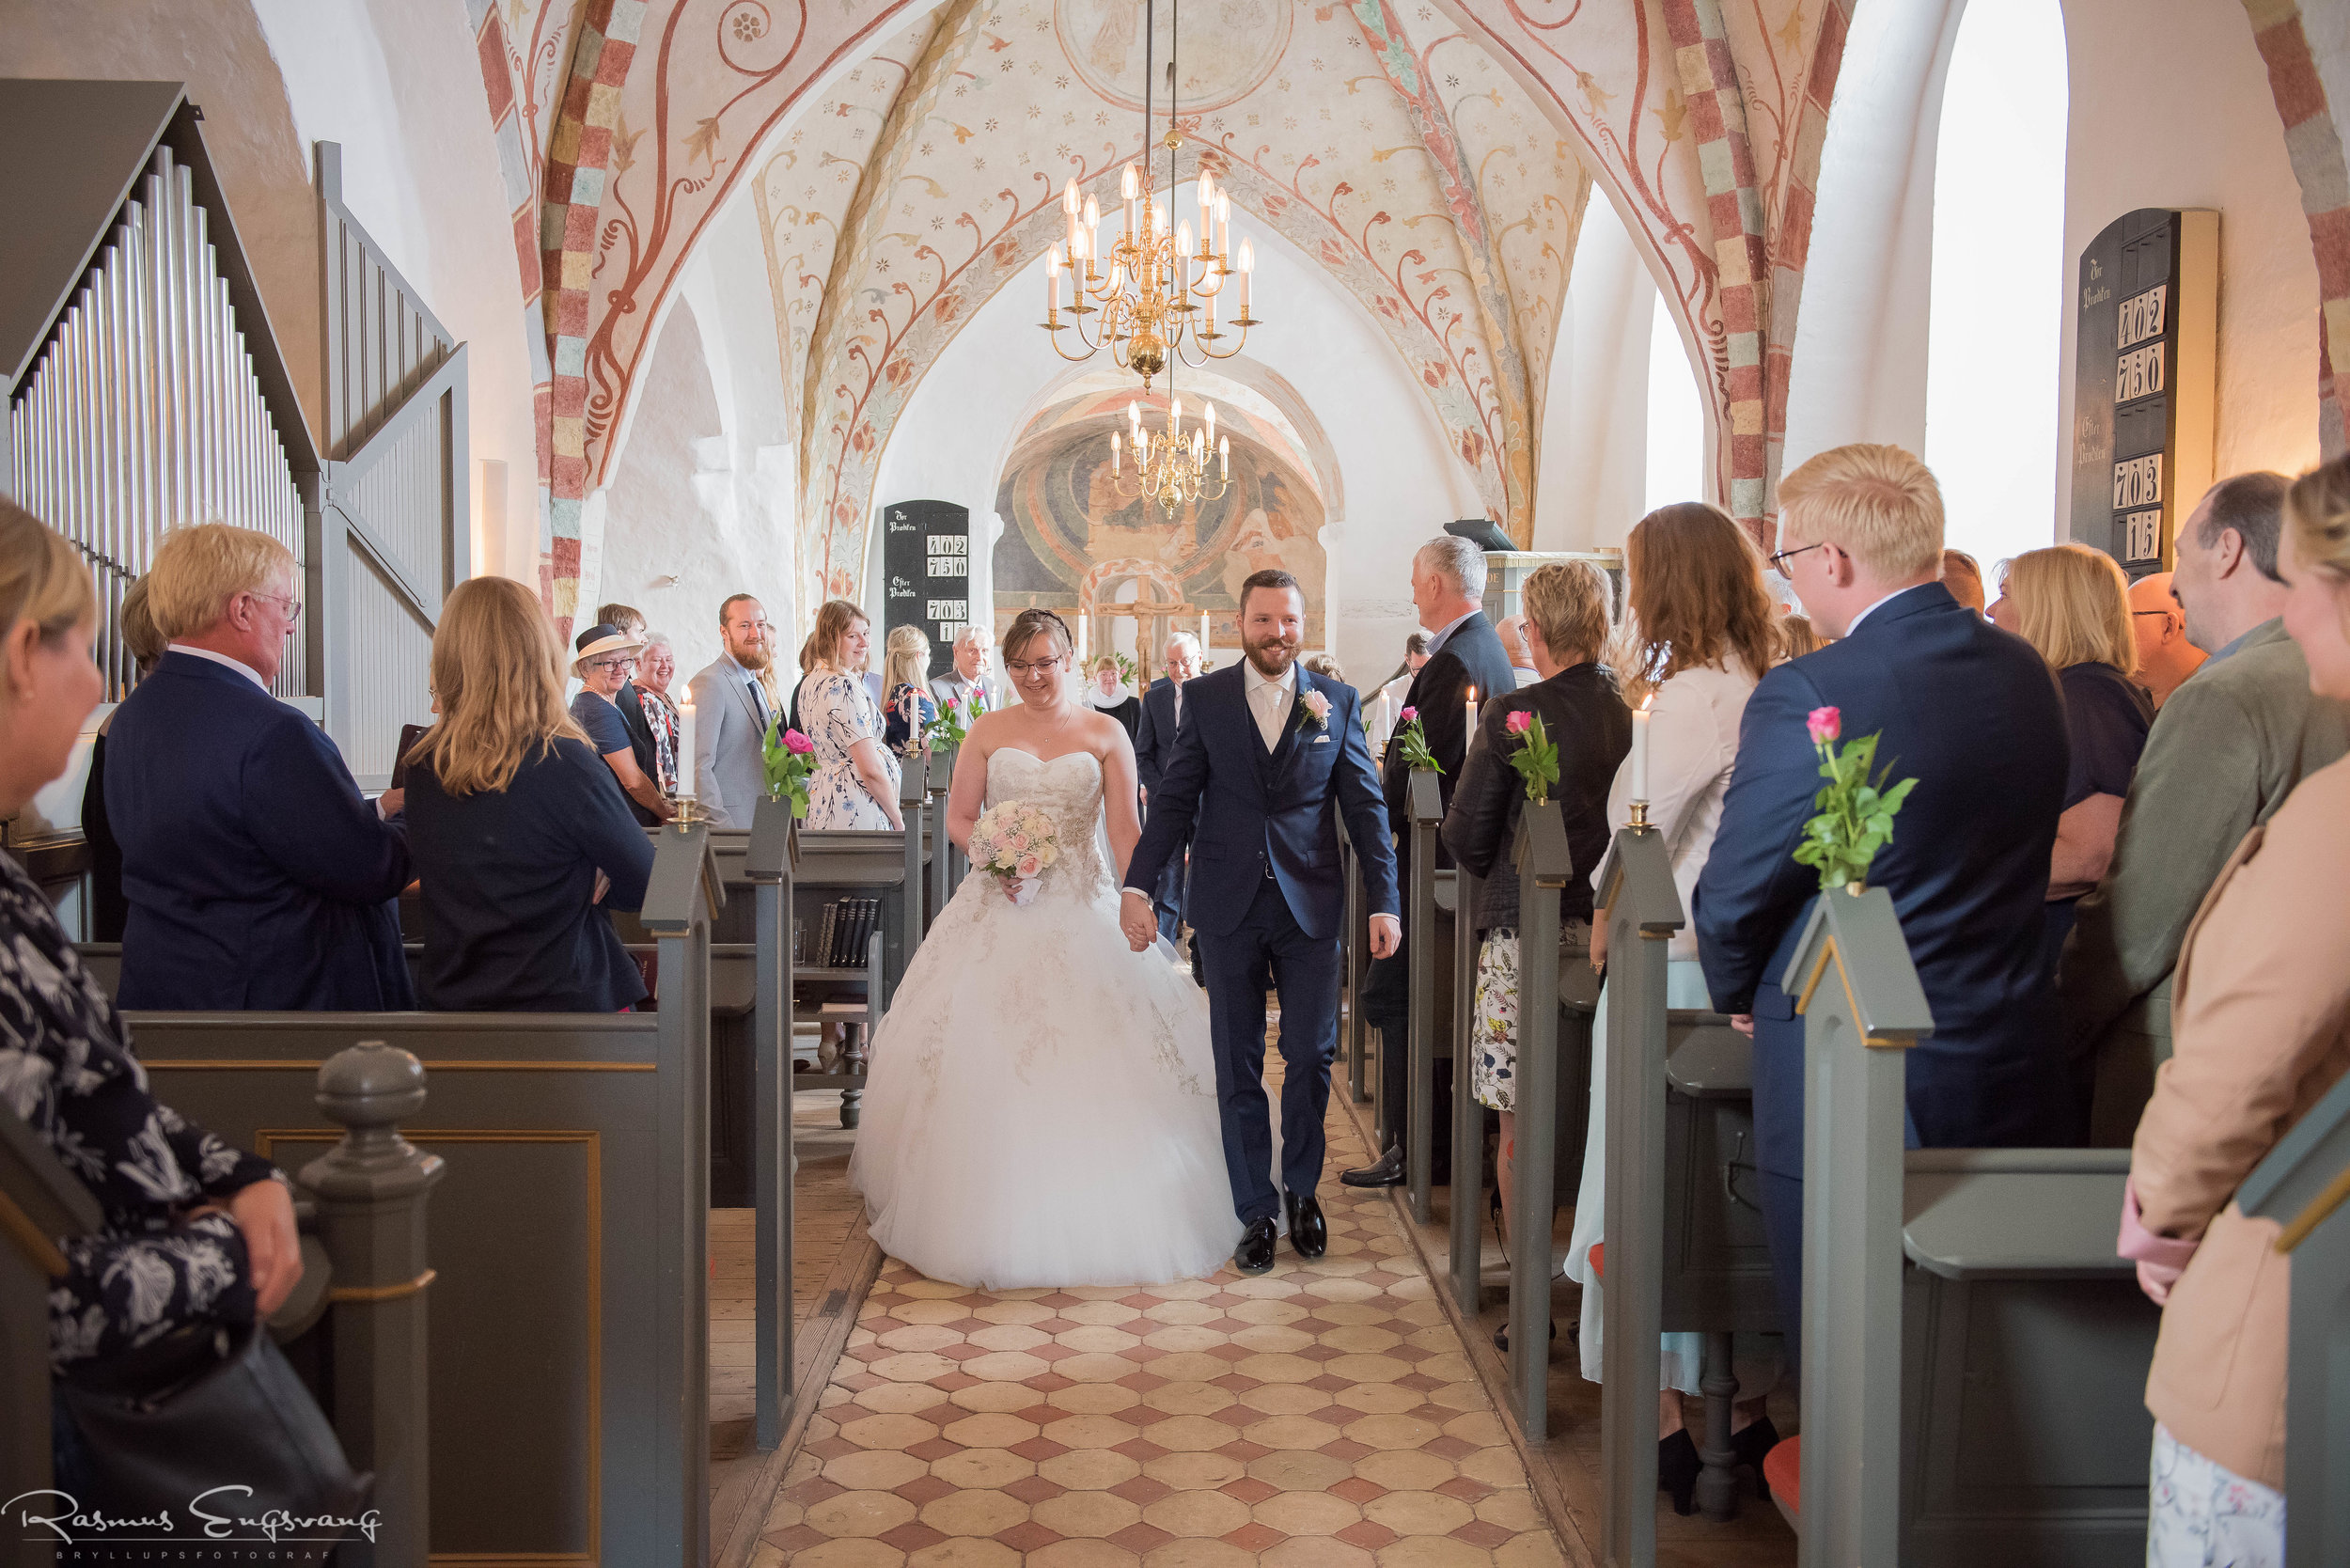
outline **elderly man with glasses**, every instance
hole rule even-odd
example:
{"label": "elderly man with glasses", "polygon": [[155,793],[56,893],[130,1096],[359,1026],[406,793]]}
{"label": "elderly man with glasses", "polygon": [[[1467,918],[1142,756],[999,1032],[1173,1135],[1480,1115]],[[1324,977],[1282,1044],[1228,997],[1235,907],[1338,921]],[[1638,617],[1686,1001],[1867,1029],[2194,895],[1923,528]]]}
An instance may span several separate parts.
{"label": "elderly man with glasses", "polygon": [[125,920],[118,1003],[125,1008],[374,1011],[415,1006],[393,902],[411,877],[404,827],[384,818],[400,807],[397,792],[370,804],[319,726],[270,692],[300,618],[296,562],[283,542],[258,531],[213,522],[167,534],[148,576],[149,611],[167,649],[112,719],[104,787],[106,816],[121,849]]}

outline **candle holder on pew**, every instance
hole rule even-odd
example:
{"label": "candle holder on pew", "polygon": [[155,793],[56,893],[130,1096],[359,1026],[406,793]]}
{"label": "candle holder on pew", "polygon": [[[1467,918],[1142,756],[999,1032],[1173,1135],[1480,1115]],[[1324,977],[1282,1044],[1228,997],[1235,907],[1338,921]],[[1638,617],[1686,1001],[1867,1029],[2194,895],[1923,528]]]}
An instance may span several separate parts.
{"label": "candle holder on pew", "polygon": [[673,814],[667,824],[682,833],[696,825],[706,825],[714,820],[714,812],[701,805],[696,795],[681,794],[668,797],[668,804],[673,808]]}

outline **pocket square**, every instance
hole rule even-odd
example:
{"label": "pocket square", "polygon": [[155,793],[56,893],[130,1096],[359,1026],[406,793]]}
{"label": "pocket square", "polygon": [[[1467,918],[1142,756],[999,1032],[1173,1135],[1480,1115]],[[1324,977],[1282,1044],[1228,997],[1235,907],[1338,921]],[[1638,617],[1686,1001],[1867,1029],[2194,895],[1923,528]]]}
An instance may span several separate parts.
{"label": "pocket square", "polygon": [[1330,744],[1331,738],[1326,732],[1316,737],[1312,744],[1318,745],[1326,744]]}

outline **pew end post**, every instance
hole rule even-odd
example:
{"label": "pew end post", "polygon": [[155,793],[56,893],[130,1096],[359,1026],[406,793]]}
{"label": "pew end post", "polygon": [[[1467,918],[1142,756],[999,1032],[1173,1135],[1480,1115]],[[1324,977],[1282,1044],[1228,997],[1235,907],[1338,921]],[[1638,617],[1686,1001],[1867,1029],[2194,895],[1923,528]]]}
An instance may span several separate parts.
{"label": "pew end post", "polygon": [[1480,1311],[1481,1294],[1481,1199],[1484,1174],[1482,1109],[1471,1092],[1471,1045],[1478,949],[1474,935],[1474,916],[1481,901],[1482,880],[1460,866],[1455,872],[1455,937],[1452,958],[1454,990],[1450,1031],[1453,1043],[1454,1077],[1450,1138],[1452,1153],[1449,1200],[1449,1283],[1464,1319],[1474,1322]]}
{"label": "pew end post", "polygon": [[1435,991],[1437,827],[1444,814],[1437,776],[1433,772],[1414,772],[1408,782],[1407,806],[1412,849],[1409,898],[1410,919],[1405,933],[1409,996],[1406,1105],[1401,1118],[1390,1121],[1402,1129],[1406,1149],[1409,1209],[1416,1223],[1427,1224],[1432,1208],[1436,1044]]}
{"label": "pew end post", "polygon": [[1802,1568],[1898,1561],[1902,1543],[1903,1278],[1904,1203],[1905,1049],[1934,1030],[1932,1016],[1888,891],[1848,887],[1819,894],[1780,984],[1805,1020],[1803,1332],[1800,1392],[1806,1451],[1800,1497]]}
{"label": "pew end post", "polygon": [[1668,943],[1686,922],[1663,833],[1647,823],[1641,807],[1636,823],[1616,832],[1599,875],[1598,912],[1606,931],[1606,1067],[1602,1097],[1605,1155],[1602,1219],[1607,1267],[1603,1297],[1602,1468],[1604,1499],[1600,1560],[1610,1567],[1654,1562],[1658,1406],[1654,1389],[1664,1288]]}
{"label": "pew end post", "polygon": [[2237,1194],[2246,1215],[2271,1218],[2282,1227],[2275,1247],[2291,1259],[2286,1423],[2286,1568],[2310,1568],[2350,1561],[2350,1487],[2340,1482],[2350,1470],[2350,1360],[2340,1349],[2350,1337],[2350,1078],[2343,1078],[2326,1095],[2255,1168]]}
{"label": "pew end post", "polygon": [[711,927],[726,900],[707,826],[696,824],[661,832],[640,920],[658,941],[663,991],[658,1007],[659,1117],[654,1212],[676,1231],[654,1253],[660,1285],[655,1314],[656,1343],[679,1347],[679,1355],[661,1357],[654,1372],[660,1423],[634,1462],[627,1454],[607,1456],[606,1463],[644,1462],[654,1477],[650,1536],[660,1546],[660,1568],[688,1568],[709,1560],[708,1294],[710,974]]}
{"label": "pew end post", "polygon": [[[1506,1382],[1513,1412],[1529,1443],[1548,1438],[1548,1367],[1550,1355],[1553,1169],[1558,1153],[1556,1106],[1558,980],[1556,957],[1562,938],[1558,897],[1574,872],[1562,815],[1544,805],[1524,808],[1511,851],[1520,883],[1518,1023],[1512,1198],[1506,1218],[1511,1239],[1508,1307],[1510,1345]],[[1456,1128],[1470,1129],[1470,1142],[1454,1147],[1456,1216],[1465,1190],[1459,1183],[1464,1165],[1477,1170],[1482,1122],[1471,1090],[1466,1033],[1456,1043]],[[1455,939],[1463,947],[1472,946],[1473,911],[1465,899]],[[1473,1267],[1478,1250],[1472,1216],[1469,1247]],[[1464,996],[1473,994],[1473,964],[1461,989]]]}
{"label": "pew end post", "polygon": [[796,1160],[791,1142],[791,1003],[793,989],[791,917],[793,878],[799,856],[798,824],[786,800],[768,795],[757,802],[745,861],[746,875],[753,886],[756,921],[755,995],[751,1045],[754,1064],[753,1146],[754,1165],[755,1443],[760,1451],[771,1451],[781,1443],[794,1390],[793,1232]]}
{"label": "pew end post", "polygon": [[345,1130],[337,1144],[300,1171],[300,1183],[317,1200],[319,1232],[332,1268],[333,1420],[352,1467],[375,1473],[371,1506],[381,1518],[375,1538],[346,1543],[339,1554],[368,1568],[426,1568],[430,1544],[428,1325],[427,1199],[446,1172],[442,1157],[418,1151],[400,1135],[398,1122],[414,1118],[426,1103],[426,1074],[417,1057],[380,1041],[367,1041],[339,1052],[319,1067],[316,1100],[322,1115]]}
{"label": "pew end post", "polygon": [[910,964],[926,931],[926,825],[932,825],[927,771],[909,767],[901,770],[900,801],[903,826],[903,894],[901,910],[903,964]]}
{"label": "pew end post", "polygon": [[935,747],[928,753],[925,773],[931,800],[930,810],[934,826],[930,882],[932,919],[943,913],[954,890],[953,866],[954,851],[947,836],[948,805],[957,747]]}

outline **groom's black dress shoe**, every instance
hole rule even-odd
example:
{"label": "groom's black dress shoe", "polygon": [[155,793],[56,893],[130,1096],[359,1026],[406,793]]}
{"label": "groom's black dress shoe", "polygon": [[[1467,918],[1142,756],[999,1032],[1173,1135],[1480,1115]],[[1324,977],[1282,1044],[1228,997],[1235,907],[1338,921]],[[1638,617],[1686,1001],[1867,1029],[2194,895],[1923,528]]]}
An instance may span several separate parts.
{"label": "groom's black dress shoe", "polygon": [[1311,1194],[1301,1195],[1289,1194],[1284,1196],[1288,1209],[1289,1230],[1293,1248],[1300,1257],[1320,1258],[1325,1254],[1327,1246],[1327,1226],[1317,1199]]}
{"label": "groom's black dress shoe", "polygon": [[1383,1187],[1400,1185],[1406,1180],[1405,1154],[1400,1143],[1390,1149],[1371,1166],[1341,1173],[1341,1184],[1357,1187]]}
{"label": "groom's black dress shoe", "polygon": [[1266,1274],[1274,1265],[1277,1227],[1271,1217],[1250,1221],[1231,1259],[1234,1268],[1243,1275],[1254,1276]]}

